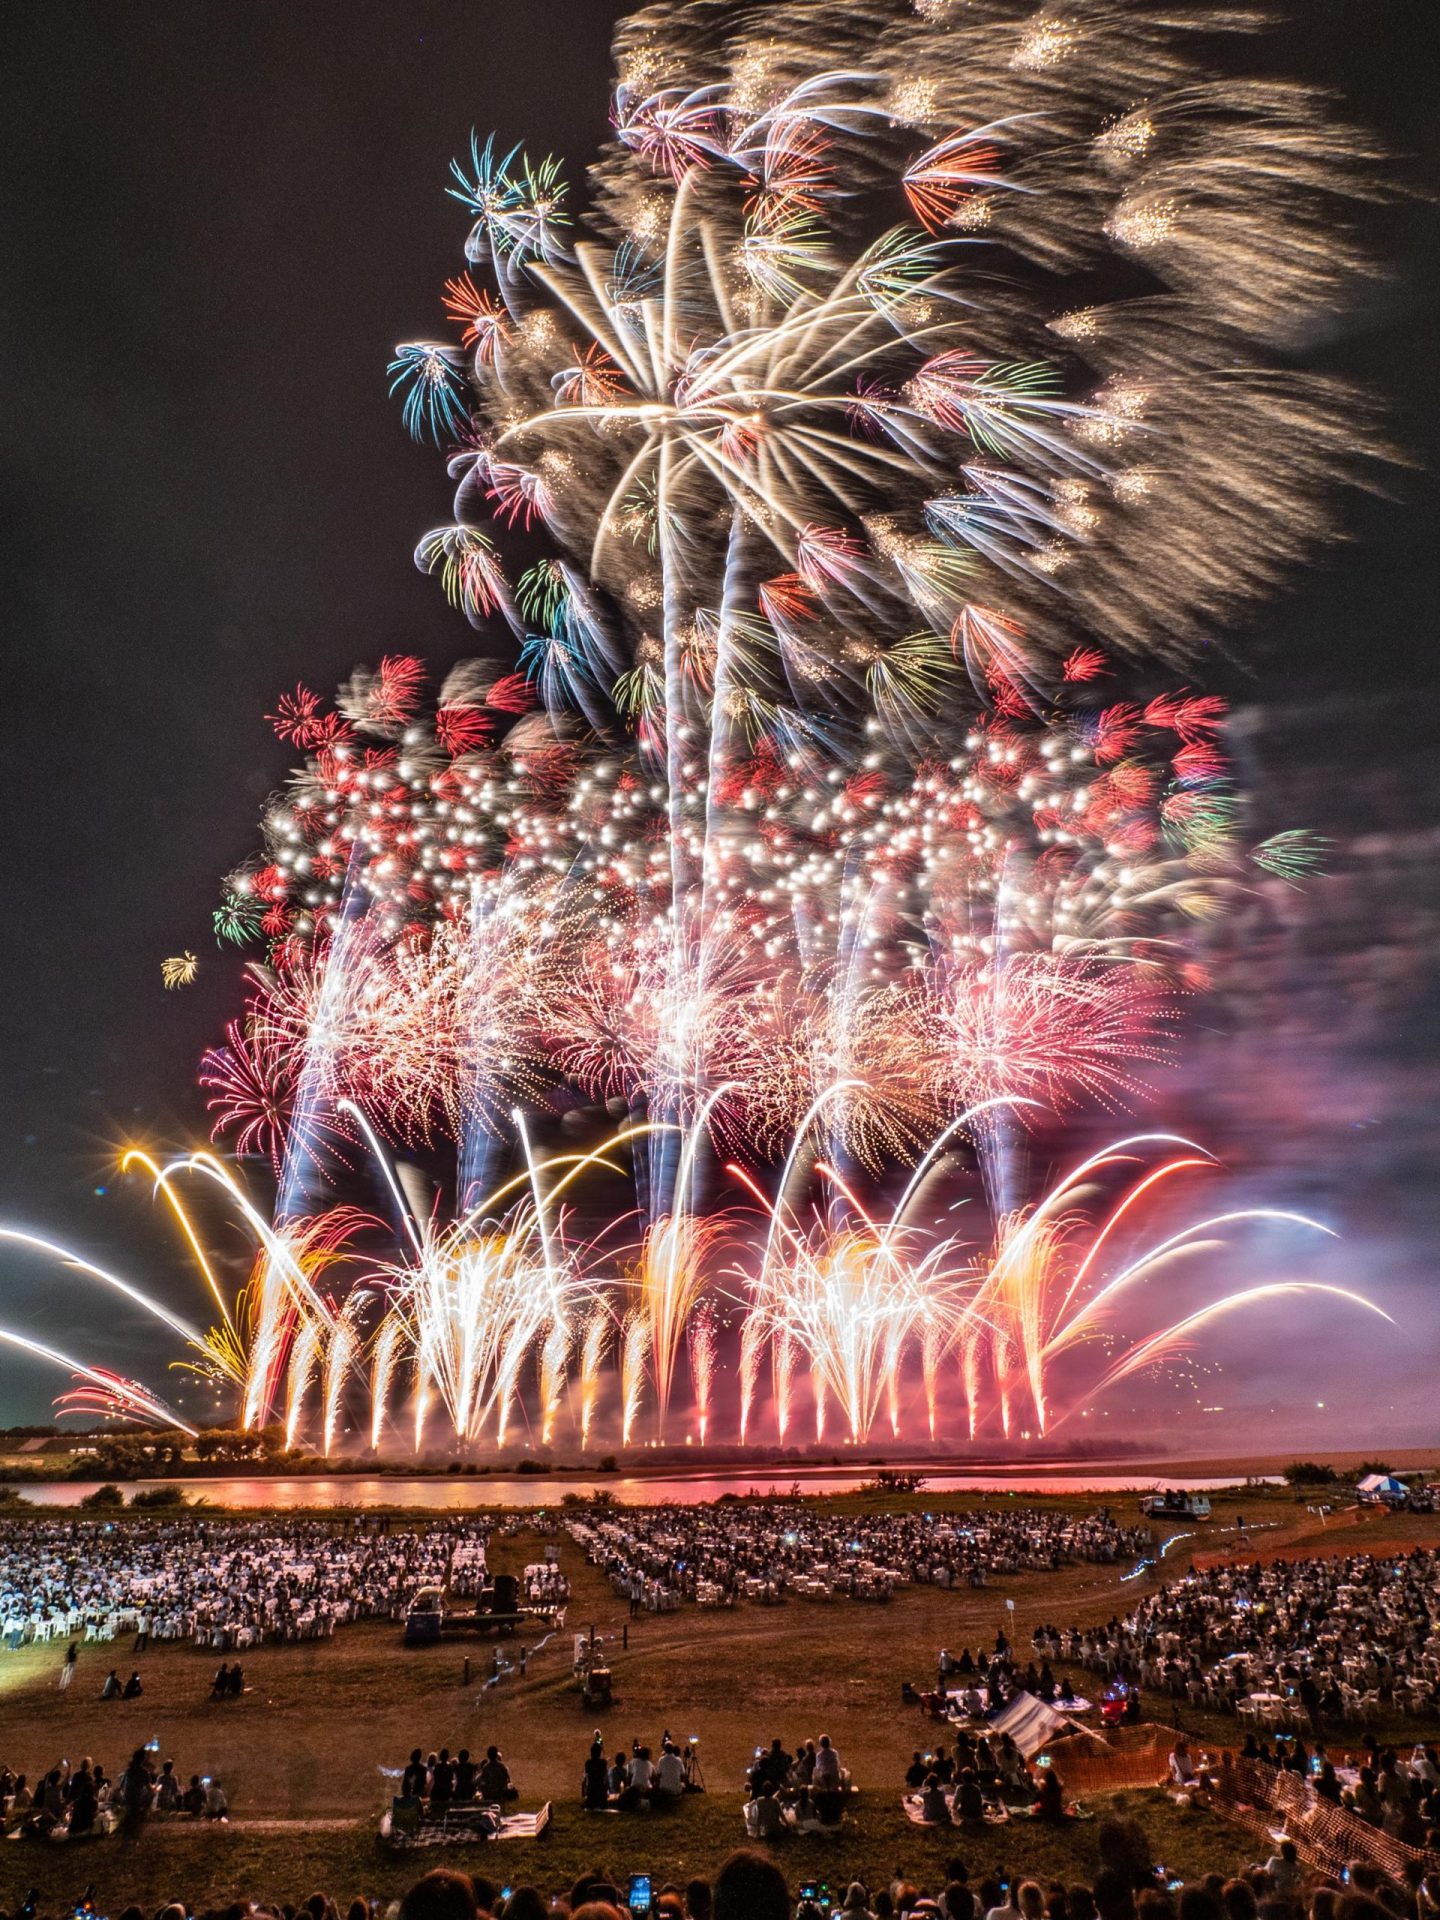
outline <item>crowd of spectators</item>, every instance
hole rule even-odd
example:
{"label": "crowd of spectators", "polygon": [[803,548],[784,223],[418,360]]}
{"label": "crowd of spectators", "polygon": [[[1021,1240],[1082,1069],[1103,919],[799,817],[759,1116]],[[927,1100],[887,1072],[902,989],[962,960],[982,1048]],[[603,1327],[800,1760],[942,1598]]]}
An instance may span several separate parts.
{"label": "crowd of spectators", "polygon": [[[1418,1744],[1407,1753],[1382,1744],[1368,1731],[1361,1740],[1358,1753],[1338,1763],[1319,1740],[1312,1742],[1298,1735],[1277,1734],[1272,1742],[1248,1732],[1237,1757],[1243,1765],[1286,1780],[1288,1791],[1274,1794],[1275,1801],[1293,1809],[1297,1816],[1319,1803],[1352,1815],[1407,1847],[1440,1853],[1440,1755],[1434,1745]],[[1182,1735],[1170,1765],[1177,1785],[1188,1785],[1191,1778],[1223,1786],[1228,1764],[1208,1776]],[[1243,1778],[1238,1791],[1250,1791]]]}
{"label": "crowd of spectators", "polygon": [[752,1839],[770,1840],[787,1831],[810,1832],[833,1829],[842,1823],[853,1781],[830,1737],[823,1733],[817,1738],[797,1740],[793,1754],[778,1735],[766,1746],[756,1746],[747,1776],[746,1831]]}
{"label": "crowd of spectators", "polygon": [[142,1647],[148,1640],[186,1640],[227,1652],[264,1642],[328,1637],[339,1624],[367,1618],[398,1617],[419,1586],[436,1583],[460,1594],[477,1593],[485,1580],[488,1527],[473,1518],[411,1527],[285,1518],[284,1522],[222,1520],[195,1515],[147,1521],[19,1520],[0,1522],[0,1637],[7,1648],[54,1639],[108,1640],[134,1630]]}
{"label": "crowd of spectators", "polygon": [[677,1806],[685,1792],[702,1790],[702,1783],[698,1777],[695,1742],[682,1746],[665,1730],[656,1749],[636,1738],[629,1752],[618,1748],[611,1759],[607,1755],[601,1730],[595,1729],[582,1771],[581,1803],[589,1812],[655,1810]]}
{"label": "crowd of spectators", "polygon": [[[812,1881],[791,1886],[782,1869],[763,1853],[742,1849],[729,1856],[712,1878],[650,1885],[646,1900],[640,1880],[598,1869],[584,1874],[565,1892],[547,1894],[529,1883],[504,1890],[489,1876],[441,1869],[428,1873],[386,1910],[360,1898],[352,1902],[343,1920],[438,1920],[653,1920],[829,1920],[1015,1920],[1432,1920],[1440,1901],[1440,1888],[1419,1872],[1399,1883],[1359,1862],[1340,1881],[1306,1871],[1291,1840],[1279,1842],[1270,1856],[1231,1877],[1217,1871],[1184,1883],[1153,1863],[1142,1827],[1119,1805],[1098,1829],[1099,1868],[1089,1885],[1027,1878],[1000,1865],[974,1880],[962,1858],[951,1857],[936,1876],[909,1876],[900,1866],[878,1882],[825,1886]],[[268,1906],[242,1902],[200,1913],[197,1920],[341,1920],[341,1908],[322,1892],[299,1903]],[[193,1910],[178,1900],[162,1908],[153,1920],[190,1920]],[[139,1907],[128,1907],[116,1920],[151,1920]],[[32,1909],[33,1920],[61,1920],[61,1916]]]}
{"label": "crowd of spectators", "polygon": [[453,1758],[447,1746],[426,1755],[421,1747],[414,1748],[400,1776],[400,1799],[418,1804],[427,1814],[438,1817],[451,1809],[479,1804],[502,1807],[520,1797],[499,1747],[491,1743],[481,1758],[473,1758],[469,1748],[460,1748]]}
{"label": "crowd of spectators", "polygon": [[906,1805],[914,1818],[927,1825],[952,1824],[978,1829],[1007,1821],[1012,1810],[1027,1810],[1033,1817],[1057,1822],[1067,1816],[1063,1781],[1053,1766],[1032,1768],[1012,1736],[1004,1732],[975,1732],[959,1727],[950,1746],[940,1742],[931,1752],[915,1750],[904,1778]]}
{"label": "crowd of spectators", "polygon": [[628,1598],[632,1611],[667,1611],[688,1600],[703,1606],[726,1606],[742,1600],[773,1604],[791,1597],[887,1600],[900,1585],[929,1584],[945,1589],[985,1585],[989,1577],[1058,1569],[1078,1561],[1109,1563],[1144,1552],[1152,1543],[1148,1528],[1122,1525],[1105,1510],[1086,1516],[1019,1508],[954,1515],[891,1512],[849,1517],[790,1502],[764,1501],[689,1507],[626,1508],[623,1512],[590,1512],[567,1521],[568,1529],[591,1563],[603,1569],[619,1597]]}
{"label": "crowd of spectators", "polygon": [[0,1812],[6,1833],[29,1839],[78,1839],[130,1826],[153,1815],[227,1820],[228,1804],[222,1781],[216,1776],[188,1775],[188,1780],[178,1773],[172,1758],[157,1762],[150,1748],[136,1748],[126,1766],[113,1776],[87,1755],[74,1766],[66,1759],[33,1778],[0,1765]]}
{"label": "crowd of spectators", "polygon": [[1318,1734],[1323,1725],[1366,1720],[1392,1710],[1433,1717],[1440,1704],[1440,1552],[1422,1549],[1410,1553],[1218,1566],[1189,1573],[1145,1598],[1128,1614],[1100,1626],[1062,1633],[1047,1625],[1033,1636],[1037,1653],[1086,1665],[1203,1708],[1230,1712],[1259,1729],[1304,1728]]}

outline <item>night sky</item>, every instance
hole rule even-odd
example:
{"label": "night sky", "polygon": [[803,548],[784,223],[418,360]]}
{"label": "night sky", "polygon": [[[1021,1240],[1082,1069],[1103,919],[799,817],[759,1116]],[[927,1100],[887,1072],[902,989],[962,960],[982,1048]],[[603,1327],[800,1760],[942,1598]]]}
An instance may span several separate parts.
{"label": "night sky", "polygon": [[[420,651],[440,666],[476,650],[468,627],[409,561],[417,535],[448,516],[442,461],[406,440],[384,374],[395,341],[441,334],[441,282],[459,267],[467,218],[444,194],[447,165],[474,127],[562,154],[575,181],[606,132],[612,0],[144,0],[34,0],[9,9],[0,96],[0,490],[5,536],[0,592],[6,701],[0,1212],[185,1298],[148,1200],[112,1177],[122,1140],[182,1145],[203,1129],[194,1064],[240,1006],[240,959],[217,951],[209,928],[220,877],[256,844],[258,809],[289,763],[263,715],[299,677],[322,690],[386,650]],[[1336,840],[1335,876],[1307,894],[1256,981],[1238,964],[1157,1110],[1221,1147],[1246,1190],[1323,1211],[1347,1236],[1325,1277],[1373,1289],[1407,1326],[1398,1342],[1349,1325],[1332,1444],[1426,1430],[1421,1414],[1440,1334],[1434,1175],[1440,1095],[1435,953],[1440,942],[1440,757],[1435,749],[1440,218],[1424,193],[1371,216],[1376,246],[1393,267],[1310,352],[1311,363],[1361,377],[1386,400],[1415,469],[1395,474],[1392,499],[1352,502],[1353,537],[1227,642],[1244,667],[1219,676],[1242,713],[1245,772],[1277,825],[1313,824]],[[1396,151],[1396,178],[1422,190],[1440,183],[1433,0],[1297,0],[1297,23],[1244,50],[1245,61],[1333,84]],[[0,1321],[158,1378],[150,1336],[76,1279],[0,1252]],[[1297,1419],[1337,1329],[1296,1340],[1269,1318],[1224,1349],[1257,1415]],[[26,1361],[0,1356],[0,1420],[42,1418],[60,1381]],[[189,946],[202,956],[197,986],[166,995],[159,961]]]}

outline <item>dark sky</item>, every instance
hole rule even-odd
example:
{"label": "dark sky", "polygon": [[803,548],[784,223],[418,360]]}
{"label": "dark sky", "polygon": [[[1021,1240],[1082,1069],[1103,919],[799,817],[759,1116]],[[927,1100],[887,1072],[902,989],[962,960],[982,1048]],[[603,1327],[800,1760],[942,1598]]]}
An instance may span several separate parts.
{"label": "dark sky", "polygon": [[[144,0],[11,0],[0,89],[0,504],[5,530],[0,619],[7,664],[0,1068],[0,1212],[171,1285],[144,1200],[110,1178],[117,1141],[192,1139],[204,1115],[192,1081],[197,1056],[239,1006],[239,968],[208,936],[219,877],[255,844],[257,809],[288,763],[262,715],[297,677],[328,689],[357,662],[400,647],[446,662],[472,649],[468,629],[409,563],[415,537],[446,515],[441,463],[405,439],[384,375],[394,341],[440,332],[439,287],[459,264],[466,217],[444,194],[447,164],[474,126],[564,154],[574,180],[604,133],[612,0]],[[1228,690],[1259,709],[1255,771],[1352,853],[1364,833],[1379,875],[1399,833],[1440,822],[1433,741],[1436,664],[1437,217],[1423,199],[1374,214],[1375,239],[1395,271],[1330,338],[1314,343],[1316,362],[1361,376],[1387,397],[1421,470],[1399,477],[1395,503],[1356,502],[1354,536],[1233,642],[1256,676]],[[1438,181],[1433,0],[1297,0],[1297,22],[1245,56],[1335,85],[1397,151],[1397,175],[1419,186]],[[1323,1090],[1386,1116],[1355,1205],[1390,1221],[1384,1263],[1433,1352],[1427,1164],[1416,1129],[1431,1119],[1440,1041],[1427,976],[1413,989],[1401,1048],[1359,1030],[1345,1038]],[[79,1283],[0,1257],[0,1320],[139,1368],[146,1342]],[[31,1365],[0,1357],[0,1419],[40,1416],[56,1383]],[[1286,1134],[1278,1165],[1310,1170],[1335,1142],[1306,1143],[1304,1088],[1280,1117],[1251,1112],[1255,1133]],[[1323,887],[1296,938],[1322,971],[1358,912],[1352,897],[1328,933]],[[1425,894],[1399,944],[1434,929],[1434,869],[1410,849],[1399,885]],[[203,957],[201,983],[184,994],[161,991],[159,960],[188,946]],[[1249,1071],[1244,1011],[1216,1043],[1230,1083]]]}

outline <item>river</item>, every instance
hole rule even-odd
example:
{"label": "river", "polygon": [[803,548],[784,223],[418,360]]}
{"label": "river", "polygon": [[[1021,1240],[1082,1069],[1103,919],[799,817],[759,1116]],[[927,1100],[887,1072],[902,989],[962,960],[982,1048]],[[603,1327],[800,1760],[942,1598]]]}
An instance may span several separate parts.
{"label": "river", "polygon": [[[809,1495],[846,1493],[876,1476],[873,1466],[849,1469],[776,1468],[737,1472],[729,1469],[670,1476],[603,1474],[589,1481],[567,1476],[496,1474],[483,1476],[271,1476],[140,1480],[125,1485],[128,1493],[166,1486],[236,1509],[370,1507],[431,1509],[455,1512],[487,1507],[542,1508],[558,1506],[566,1492],[603,1489],[621,1505],[696,1504],[730,1494],[786,1492],[795,1483]],[[1018,1496],[1024,1493],[1078,1493],[1107,1495],[1147,1488],[1157,1483],[1153,1469],[1136,1468],[1127,1473],[1098,1473],[1078,1463],[1072,1471],[920,1469],[927,1492],[975,1491]],[[74,1507],[97,1483],[68,1480],[17,1485],[16,1492],[36,1505]],[[1236,1484],[1236,1478],[1192,1478],[1181,1471],[1160,1478],[1205,1492]],[[1279,1484],[1278,1476],[1266,1476],[1266,1484]]]}

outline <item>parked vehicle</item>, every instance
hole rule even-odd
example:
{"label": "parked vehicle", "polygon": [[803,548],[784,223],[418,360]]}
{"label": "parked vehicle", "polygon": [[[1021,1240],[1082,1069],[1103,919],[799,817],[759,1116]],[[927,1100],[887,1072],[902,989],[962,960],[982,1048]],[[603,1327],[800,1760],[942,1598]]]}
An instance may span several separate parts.
{"label": "parked vehicle", "polygon": [[1141,1512],[1151,1518],[1203,1520],[1211,1516],[1211,1503],[1207,1495],[1178,1488],[1155,1490],[1142,1496],[1139,1504]]}

